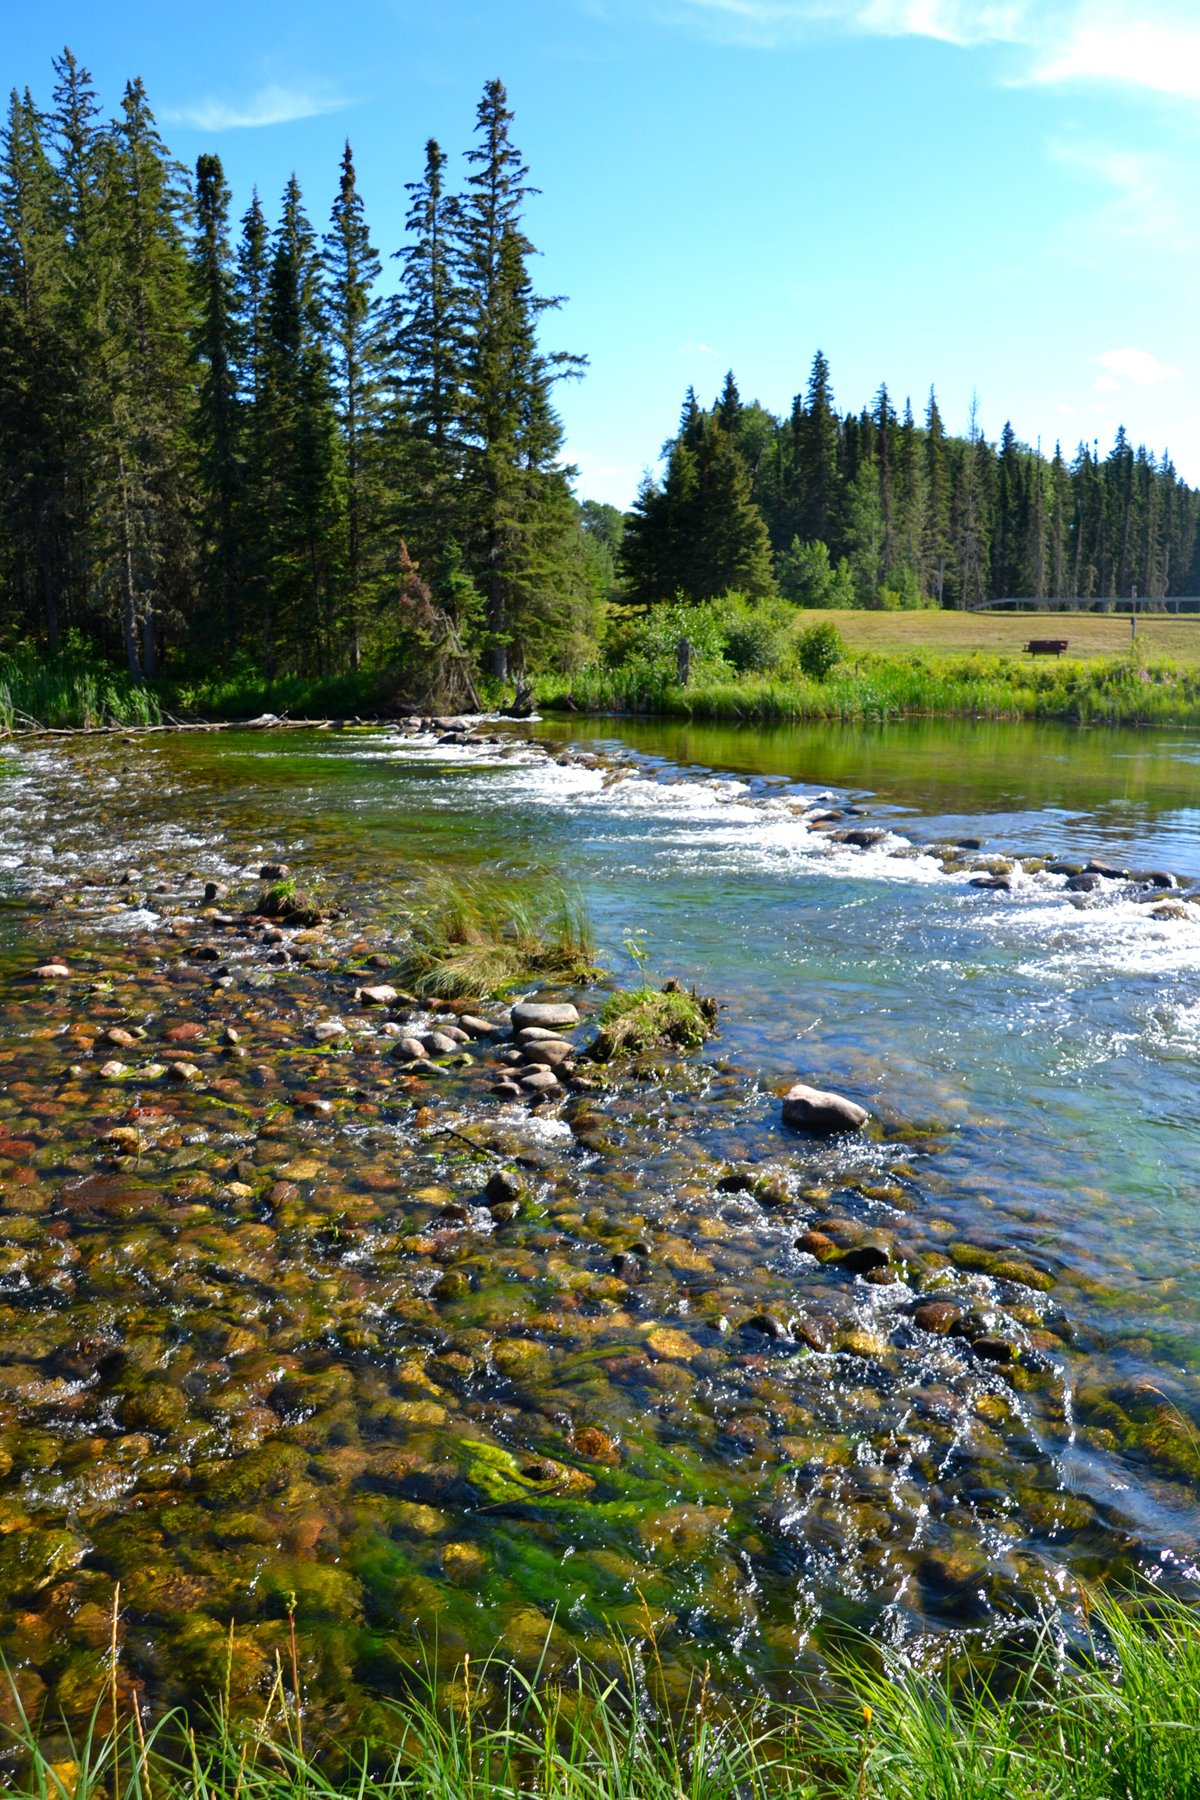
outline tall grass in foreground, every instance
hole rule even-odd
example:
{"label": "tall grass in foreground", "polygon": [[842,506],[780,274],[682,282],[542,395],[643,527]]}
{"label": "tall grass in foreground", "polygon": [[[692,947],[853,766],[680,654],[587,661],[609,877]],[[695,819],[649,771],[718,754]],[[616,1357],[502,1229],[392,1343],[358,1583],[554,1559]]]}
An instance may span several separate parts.
{"label": "tall grass in foreground", "polygon": [[613,669],[595,665],[573,676],[566,698],[579,710],[642,713],[689,718],[781,722],[828,720],[870,723],[915,716],[1053,719],[1082,723],[1137,724],[1200,724],[1200,671],[1162,662],[1142,663],[1126,657],[1035,664],[1009,655],[919,653],[907,655],[867,654],[837,665],[823,681],[796,673],[698,681],[685,689],[666,673],[635,663]]}
{"label": "tall grass in foreground", "polygon": [[46,659],[32,650],[19,650],[0,655],[0,728],[3,732],[38,727],[54,729],[101,726],[111,724],[144,725],[160,723],[161,711],[155,693],[104,664],[90,647],[80,641],[71,641],[56,658]]}
{"label": "tall grass in foreground", "polygon": [[595,947],[583,901],[556,880],[538,875],[501,879],[485,876],[462,877],[439,873],[429,877],[410,914],[410,935],[399,975],[404,984],[423,997],[465,998],[497,996],[527,978],[570,985],[588,980],[595,972]]}
{"label": "tall grass in foreground", "polygon": [[464,1667],[450,1680],[376,1712],[384,1741],[355,1749],[343,1732],[323,1744],[297,1704],[298,1661],[293,1647],[289,1682],[281,1668],[258,1716],[237,1720],[220,1700],[203,1723],[172,1713],[147,1728],[138,1713],[105,1731],[100,1720],[120,1708],[114,1633],[112,1681],[91,1725],[75,1739],[49,1735],[19,1712],[10,1761],[14,1800],[363,1800],[760,1800],[1191,1800],[1200,1792],[1200,1616],[1184,1603],[1160,1597],[1137,1619],[1107,1601],[1097,1609],[1094,1639],[1069,1659],[1046,1631],[1018,1675],[994,1687],[981,1677],[952,1686],[946,1675],[921,1673],[890,1659],[877,1673],[849,1672],[845,1702],[820,1708],[731,1707],[710,1689],[707,1676],[673,1720],[656,1707],[653,1657],[644,1670],[630,1652],[624,1678],[521,1679],[498,1663]]}

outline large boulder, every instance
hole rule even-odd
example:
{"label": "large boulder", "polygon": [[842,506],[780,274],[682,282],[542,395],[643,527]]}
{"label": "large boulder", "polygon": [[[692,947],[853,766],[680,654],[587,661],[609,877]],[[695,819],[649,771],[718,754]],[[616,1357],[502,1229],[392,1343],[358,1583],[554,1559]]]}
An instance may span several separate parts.
{"label": "large boulder", "polygon": [[513,1033],[519,1032],[524,1027],[536,1026],[554,1030],[573,1027],[579,1023],[579,1015],[575,1005],[568,1003],[550,1003],[525,1001],[513,1005],[511,1019]]}
{"label": "large boulder", "polygon": [[865,1109],[846,1097],[833,1092],[819,1090],[802,1083],[796,1083],[783,1099],[782,1122],[793,1129],[820,1136],[829,1136],[860,1131],[866,1123],[869,1115]]}

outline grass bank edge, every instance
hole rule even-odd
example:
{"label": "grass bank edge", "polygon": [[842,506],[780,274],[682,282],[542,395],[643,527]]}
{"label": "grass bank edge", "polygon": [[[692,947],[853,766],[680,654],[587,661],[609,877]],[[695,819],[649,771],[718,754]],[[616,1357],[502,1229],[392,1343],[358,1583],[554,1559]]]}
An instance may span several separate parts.
{"label": "grass bank edge", "polygon": [[338,1730],[324,1737],[305,1714],[296,1622],[292,1614],[270,1691],[242,1715],[232,1712],[228,1690],[207,1704],[147,1719],[124,1671],[117,1596],[110,1648],[97,1653],[100,1694],[91,1717],[78,1732],[27,1716],[11,1676],[8,1793],[16,1800],[325,1800],[680,1800],[1037,1800],[1178,1800],[1200,1791],[1200,1612],[1181,1599],[1155,1590],[1135,1602],[1101,1594],[1073,1624],[1074,1638],[1047,1622],[1027,1626],[1019,1652],[993,1656],[991,1670],[942,1658],[930,1666],[863,1642],[859,1659],[834,1670],[836,1697],[803,1705],[751,1704],[724,1696],[706,1671],[672,1706],[660,1686],[655,1642],[615,1644],[611,1668],[553,1667],[550,1637],[533,1673],[518,1673],[501,1654],[436,1675],[432,1663],[414,1667],[411,1693],[379,1704],[372,1741]]}
{"label": "grass bank edge", "polygon": [[791,673],[698,681],[685,688],[669,676],[639,668],[589,668],[566,681],[542,683],[541,703],[547,710],[757,723],[824,721],[871,723],[921,717],[1033,720],[1116,726],[1200,726],[1200,671],[1161,661],[1143,663],[1127,657],[1029,666],[1007,656],[918,653],[903,655],[869,653],[837,664],[823,680]]}

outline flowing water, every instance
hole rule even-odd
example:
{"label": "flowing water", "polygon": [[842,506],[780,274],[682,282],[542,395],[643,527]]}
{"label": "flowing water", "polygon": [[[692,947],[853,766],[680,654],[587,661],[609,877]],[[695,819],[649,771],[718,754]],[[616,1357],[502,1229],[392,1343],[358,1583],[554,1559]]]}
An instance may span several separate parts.
{"label": "flowing water", "polygon": [[[0,1643],[27,1700],[85,1712],[100,1691],[115,1583],[122,1584],[123,1679],[163,1700],[228,1680],[236,1700],[262,1693],[294,1603],[309,1696],[328,1722],[363,1722],[423,1655],[447,1666],[500,1643],[516,1663],[609,1655],[614,1633],[652,1639],[668,1687],[710,1664],[728,1687],[795,1692],[852,1625],[913,1648],[993,1643],[1048,1612],[1070,1625],[1089,1583],[1145,1574],[1187,1586],[1200,1523],[1200,1144],[1193,1118],[1200,1045],[1200,909],[1183,897],[1200,877],[1196,738],[981,724],[768,731],[575,721],[513,730],[505,744],[463,748],[393,733],[168,735],[11,750],[0,790],[4,1028],[0,1048]],[[643,931],[654,978],[676,977],[722,1000],[719,1036],[704,1049],[533,1110],[492,1097],[485,1056],[424,1076],[396,1065],[376,1014],[353,999],[369,953],[389,953],[429,868],[555,871],[584,890],[608,969],[633,978],[623,940]],[[341,919],[273,950],[239,924],[260,862],[279,858],[319,884]],[[782,1130],[778,1096],[798,1077],[859,1098],[876,1122],[864,1138],[820,1144]],[[1073,892],[1039,857],[1174,872],[1178,893],[1118,879]],[[518,1207],[489,1210],[482,1189],[502,1162],[525,1183]],[[111,1027],[133,1031],[122,1075],[100,1078]],[[230,885],[229,914],[204,915],[199,890],[209,877]],[[28,972],[53,952],[71,978],[31,983]],[[971,886],[1007,852],[1010,889]],[[198,1074],[188,1082],[162,1070],[183,1043]],[[861,848],[835,835],[855,825],[887,831]],[[334,1016],[348,1036],[319,1044],[312,1026]]]}

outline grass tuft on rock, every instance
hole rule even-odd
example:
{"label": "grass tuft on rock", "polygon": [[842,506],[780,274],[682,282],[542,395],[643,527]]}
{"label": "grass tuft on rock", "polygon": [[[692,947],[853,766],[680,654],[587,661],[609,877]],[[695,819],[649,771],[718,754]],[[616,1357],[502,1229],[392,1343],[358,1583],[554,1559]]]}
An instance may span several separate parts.
{"label": "grass tuft on rock", "polygon": [[589,981],[596,973],[595,948],[584,903],[559,881],[543,877],[503,880],[483,876],[457,877],[441,874],[430,878],[409,919],[410,940],[399,972],[401,981],[421,997],[451,999],[494,997],[531,978],[549,984],[576,985]]}
{"label": "grass tuft on rock", "polygon": [[601,1010],[598,1034],[591,1052],[594,1059],[605,1063],[622,1054],[634,1054],[667,1047],[689,1050],[698,1048],[712,1035],[716,1025],[716,1001],[670,984],[660,990],[646,984],[612,994]]}

